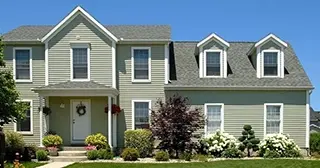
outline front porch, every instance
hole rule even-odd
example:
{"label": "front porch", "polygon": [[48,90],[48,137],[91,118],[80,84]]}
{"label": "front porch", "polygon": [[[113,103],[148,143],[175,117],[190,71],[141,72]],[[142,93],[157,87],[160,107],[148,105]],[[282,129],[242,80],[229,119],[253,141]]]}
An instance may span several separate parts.
{"label": "front porch", "polygon": [[[84,145],[85,138],[89,135],[95,133],[101,133],[107,137],[110,147],[117,147],[117,115],[113,115],[111,111],[112,109],[112,104],[117,104],[117,98],[118,92],[116,89],[102,85],[92,81],[84,82],[69,82],[53,85],[49,85],[44,87],[33,89],[33,91],[39,94],[40,107],[40,118],[43,118],[40,121],[40,139],[42,139],[46,132],[51,131],[55,132],[62,137],[64,146],[77,145]],[[44,106],[49,107],[51,111],[50,115],[45,115],[42,111]]]}

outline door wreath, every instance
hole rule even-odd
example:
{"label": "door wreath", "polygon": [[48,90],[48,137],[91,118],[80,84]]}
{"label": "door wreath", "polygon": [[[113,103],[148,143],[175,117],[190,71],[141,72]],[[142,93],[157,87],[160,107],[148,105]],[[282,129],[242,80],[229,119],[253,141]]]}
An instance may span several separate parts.
{"label": "door wreath", "polygon": [[82,102],[80,102],[80,104],[77,105],[76,108],[77,111],[75,112],[77,112],[79,116],[85,115],[86,113],[86,106],[82,104]]}

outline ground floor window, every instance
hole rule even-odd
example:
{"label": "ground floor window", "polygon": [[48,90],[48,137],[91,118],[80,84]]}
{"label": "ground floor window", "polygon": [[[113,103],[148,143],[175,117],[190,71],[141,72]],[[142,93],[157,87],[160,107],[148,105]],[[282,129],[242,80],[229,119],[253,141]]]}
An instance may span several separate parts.
{"label": "ground floor window", "polygon": [[25,119],[22,120],[18,120],[15,125],[15,130],[18,132],[23,133],[32,134],[32,106],[33,108],[32,104],[32,100],[23,100],[18,102],[26,104],[29,108],[25,111],[25,117],[26,115]]}
{"label": "ground floor window", "polygon": [[151,120],[149,120],[151,104],[151,100],[134,100],[132,101],[133,119],[133,129],[148,129],[150,125],[149,122]]}
{"label": "ground floor window", "polygon": [[205,133],[207,134],[211,134],[217,131],[218,130],[223,130],[224,118],[224,104],[218,103],[206,103],[204,109],[205,115],[207,119],[206,124]]}
{"label": "ground floor window", "polygon": [[271,104],[265,104],[264,107],[264,125],[265,135],[268,134],[282,133],[283,114],[283,104],[281,103],[275,103]]}

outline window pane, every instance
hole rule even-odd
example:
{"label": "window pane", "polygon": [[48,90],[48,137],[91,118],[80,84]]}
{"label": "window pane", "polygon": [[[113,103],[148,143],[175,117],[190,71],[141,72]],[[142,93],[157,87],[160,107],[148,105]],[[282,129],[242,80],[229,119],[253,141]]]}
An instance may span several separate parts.
{"label": "window pane", "polygon": [[87,52],[87,48],[73,48],[73,79],[87,79],[88,77],[88,67]]}
{"label": "window pane", "polygon": [[26,115],[26,118],[23,120],[19,121],[18,120],[16,124],[17,126],[17,131],[31,131],[31,118],[30,109],[31,108],[30,106],[30,102],[22,102],[24,103],[28,104],[26,105],[30,107],[28,110],[25,111]]}
{"label": "window pane", "polygon": [[148,62],[149,56],[149,50],[147,49],[135,49],[134,52],[134,79],[148,79],[149,77],[149,60]]}
{"label": "window pane", "polygon": [[149,128],[149,103],[147,102],[136,102],[134,103],[135,121],[135,129]]}
{"label": "window pane", "polygon": [[30,79],[30,50],[15,50],[16,68],[16,79]]}
{"label": "window pane", "polygon": [[266,132],[267,134],[280,133],[280,123],[281,121],[280,116],[281,106],[274,106],[270,105],[265,108],[267,108],[266,111]]}
{"label": "window pane", "polygon": [[207,70],[206,68],[207,73],[206,71],[207,76],[220,76],[220,52],[206,52],[206,64]]}
{"label": "window pane", "polygon": [[213,133],[217,130],[221,128],[221,112],[222,106],[220,105],[208,105],[207,108],[207,133],[209,134]]}
{"label": "window pane", "polygon": [[264,52],[264,75],[267,76],[277,76],[278,74],[278,53],[276,52]]}

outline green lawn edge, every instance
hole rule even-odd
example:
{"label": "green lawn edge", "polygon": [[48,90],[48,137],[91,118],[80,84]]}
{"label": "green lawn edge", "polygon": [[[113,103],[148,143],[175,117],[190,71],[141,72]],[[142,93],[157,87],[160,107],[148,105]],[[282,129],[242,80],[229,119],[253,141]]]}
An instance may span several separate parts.
{"label": "green lawn edge", "polygon": [[[21,164],[26,168],[33,168],[41,166],[47,164],[47,163],[32,162],[22,162]],[[12,168],[13,166],[13,164],[11,163],[6,163],[5,166],[5,168]]]}

